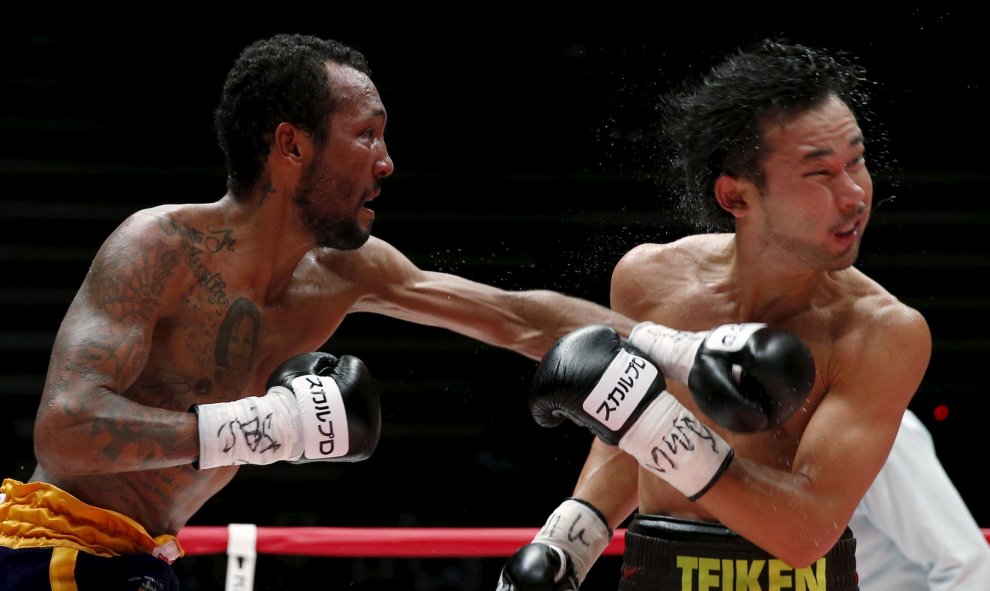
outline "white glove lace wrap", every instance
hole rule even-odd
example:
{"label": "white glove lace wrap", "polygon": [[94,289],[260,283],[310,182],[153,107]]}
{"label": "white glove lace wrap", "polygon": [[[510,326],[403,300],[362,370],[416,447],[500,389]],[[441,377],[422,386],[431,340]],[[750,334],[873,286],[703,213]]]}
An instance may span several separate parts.
{"label": "white glove lace wrap", "polygon": [[304,458],[308,461],[327,460],[344,456],[350,451],[350,443],[346,409],[339,387],[331,376],[304,375],[294,378],[291,383],[292,390],[282,386],[271,387],[264,397],[250,397],[230,402],[199,405],[195,408],[199,418],[200,454],[199,469],[228,465],[251,464],[264,465],[283,460],[294,461]]}
{"label": "white glove lace wrap", "polygon": [[689,376],[702,343],[710,350],[732,352],[739,351],[752,334],[767,325],[759,323],[726,324],[705,332],[694,332],[680,331],[650,322],[641,322],[634,327],[628,340],[634,346],[650,356],[667,378],[685,385],[689,383]]}
{"label": "white glove lace wrap", "polygon": [[277,461],[297,459],[302,454],[302,443],[297,435],[300,427],[299,409],[293,393],[285,387],[272,387],[264,397],[253,396],[230,402],[199,405],[195,407],[199,423],[200,456],[198,464],[199,469],[207,469],[221,466],[247,464],[266,465]]}
{"label": "white glove lace wrap", "polygon": [[721,475],[728,466],[733,456],[733,450],[720,435],[701,422],[671,394],[664,392],[653,401],[619,441],[619,447],[637,459],[641,465],[658,475],[692,500],[699,498]]}

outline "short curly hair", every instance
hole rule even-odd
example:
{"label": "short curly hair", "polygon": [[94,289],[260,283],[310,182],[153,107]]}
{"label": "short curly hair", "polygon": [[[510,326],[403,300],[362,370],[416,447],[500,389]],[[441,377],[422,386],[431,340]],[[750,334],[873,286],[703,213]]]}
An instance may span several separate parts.
{"label": "short curly hair", "polygon": [[269,151],[273,132],[280,122],[289,122],[313,134],[319,145],[328,137],[330,116],[335,108],[335,100],[325,62],[330,61],[351,67],[370,76],[368,62],[361,52],[336,41],[298,34],[279,34],[267,39],[256,41],[241,52],[227,76],[214,117],[218,141],[225,158],[228,190],[236,197],[244,195],[259,178]]}
{"label": "short curly hair", "polygon": [[673,169],[682,175],[683,189],[679,201],[680,212],[701,230],[732,231],[733,217],[721,208],[713,197],[716,179],[723,174],[749,179],[763,188],[762,165],[769,151],[763,136],[766,124],[776,121],[786,121],[819,105],[833,95],[854,109],[866,105],[865,70],[841,52],[827,53],[822,50],[778,40],[766,39],[747,49],[741,49],[724,59],[697,83],[689,84],[663,98],[660,106],[665,136],[673,153]]}

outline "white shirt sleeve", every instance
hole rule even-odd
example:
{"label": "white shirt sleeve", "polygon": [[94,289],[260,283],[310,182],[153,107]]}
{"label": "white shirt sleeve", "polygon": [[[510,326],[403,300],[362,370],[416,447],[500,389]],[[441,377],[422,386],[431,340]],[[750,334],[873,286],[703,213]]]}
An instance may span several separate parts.
{"label": "white shirt sleeve", "polygon": [[[904,577],[911,568],[927,576],[928,589],[935,591],[990,591],[990,545],[937,458],[930,433],[913,413],[907,411],[888,459],[857,509],[850,525],[855,536],[869,542],[857,550],[857,566],[861,571],[861,591],[896,589],[886,577]],[[896,562],[914,563],[907,569],[895,567]]]}

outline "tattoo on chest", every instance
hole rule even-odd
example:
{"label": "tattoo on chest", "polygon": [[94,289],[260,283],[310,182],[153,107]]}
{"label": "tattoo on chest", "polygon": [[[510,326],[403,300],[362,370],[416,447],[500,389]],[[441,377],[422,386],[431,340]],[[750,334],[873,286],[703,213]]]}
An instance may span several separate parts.
{"label": "tattoo on chest", "polygon": [[188,406],[190,398],[188,395],[191,389],[188,381],[180,375],[168,370],[162,369],[157,371],[152,375],[146,375],[133,386],[132,390],[137,397],[137,401],[145,405],[160,408],[176,410],[187,410],[181,406]]}
{"label": "tattoo on chest", "polygon": [[150,376],[135,385],[143,389],[150,389],[161,390],[165,395],[172,396],[185,394],[190,391],[190,386],[187,380],[177,373],[164,369],[156,372],[154,376]]}
{"label": "tattoo on chest", "polygon": [[211,392],[213,384],[209,378],[201,378],[192,383],[180,374],[166,369],[160,369],[153,374],[144,376],[135,386],[140,393],[141,401],[147,405],[178,410],[185,410],[191,398],[190,394],[199,397],[205,396]]}
{"label": "tattoo on chest", "polygon": [[239,297],[232,304],[218,331],[215,346],[215,359],[217,367],[242,373],[252,369],[261,329],[261,317],[257,306],[247,298]]}
{"label": "tattoo on chest", "polygon": [[229,303],[226,284],[221,273],[211,270],[202,260],[202,254],[207,253],[218,253],[223,250],[233,251],[236,240],[233,237],[233,231],[228,229],[217,229],[207,226],[208,233],[204,233],[196,228],[179,224],[170,218],[163,222],[163,229],[167,235],[180,235],[183,252],[190,268],[199,285],[205,290],[208,300],[215,308],[216,315],[222,315]]}
{"label": "tattoo on chest", "polygon": [[222,314],[229,302],[226,293],[226,285],[220,273],[211,271],[200,259],[203,251],[188,243],[183,243],[187,261],[200,286],[206,291],[210,303],[214,304],[218,316]]}

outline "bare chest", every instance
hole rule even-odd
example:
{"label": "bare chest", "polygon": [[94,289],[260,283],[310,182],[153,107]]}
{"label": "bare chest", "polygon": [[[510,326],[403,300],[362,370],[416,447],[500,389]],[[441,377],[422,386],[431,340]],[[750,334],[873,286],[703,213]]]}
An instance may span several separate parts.
{"label": "bare chest", "polygon": [[232,400],[264,393],[266,380],[277,366],[295,354],[317,350],[330,338],[348,311],[351,303],[334,292],[332,285],[293,285],[276,304],[266,304],[249,291],[216,281],[197,284],[187,292],[176,313],[155,326],[147,363],[140,377],[128,392],[132,399],[151,406],[184,411],[194,404]]}

